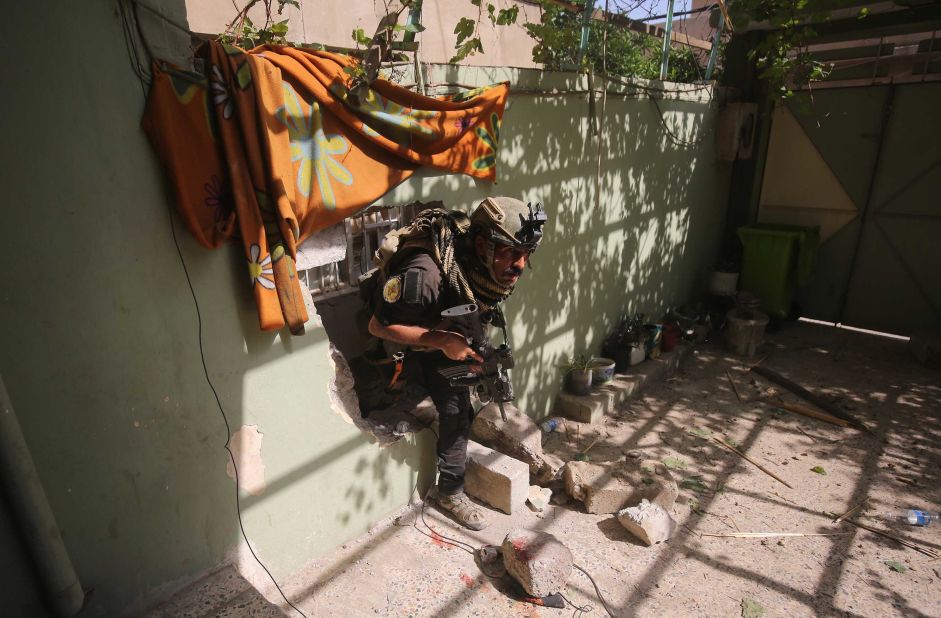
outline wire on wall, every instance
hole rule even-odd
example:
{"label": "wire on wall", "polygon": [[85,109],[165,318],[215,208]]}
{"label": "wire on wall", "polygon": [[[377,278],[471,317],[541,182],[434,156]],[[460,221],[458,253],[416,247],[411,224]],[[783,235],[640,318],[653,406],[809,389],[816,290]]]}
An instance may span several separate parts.
{"label": "wire on wall", "polygon": [[[168,201],[168,214],[171,234],[195,308],[197,320],[197,340],[201,364],[206,382],[212,393],[225,427],[226,439],[223,448],[227,452],[234,471],[235,481],[235,496],[236,512],[240,531],[243,539],[255,561],[265,571],[285,602],[304,618],[308,618],[297,606],[288,599],[275,577],[255,552],[245,529],[241,511],[239,487],[239,472],[235,456],[230,447],[231,437],[231,427],[218,393],[211,380],[205,355],[202,332],[202,318],[198,300],[178,238],[172,208]],[[142,70],[141,57],[132,32],[137,32],[149,55],[150,50],[143,36],[136,14],[132,15],[125,5],[129,3],[139,5],[135,0],[119,0],[118,4],[124,26],[128,57],[146,95],[146,88],[149,83],[148,74]],[[169,22],[164,16],[154,11],[159,16]],[[130,27],[133,19],[136,27]]]}

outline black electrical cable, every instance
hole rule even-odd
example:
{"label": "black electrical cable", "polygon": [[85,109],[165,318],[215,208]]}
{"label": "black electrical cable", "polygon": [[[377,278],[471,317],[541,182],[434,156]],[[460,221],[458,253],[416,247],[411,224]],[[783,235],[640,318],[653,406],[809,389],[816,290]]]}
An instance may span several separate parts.
{"label": "black electrical cable", "polygon": [[178,239],[172,213],[169,211],[172,236],[196,310],[198,333],[198,339],[200,358],[206,381],[212,392],[226,429],[226,440],[223,447],[228,454],[234,470],[235,480],[236,511],[240,530],[246,545],[257,563],[263,568],[287,604],[291,607],[303,618],[308,618],[301,610],[288,599],[275,578],[268,568],[257,555],[252,547],[245,530],[241,512],[239,489],[239,473],[234,455],[230,447],[231,429],[219,396],[210,378],[204,352],[202,333],[202,323],[201,314],[197,298]]}
{"label": "black electrical cable", "polygon": [[599,599],[610,618],[615,618],[614,614],[610,610],[598,586],[595,581],[589,573],[584,569],[578,565],[573,565],[575,569],[581,571],[591,582]]}
{"label": "black electrical cable", "polygon": [[[226,429],[226,440],[223,447],[228,454],[234,470],[235,482],[236,511],[240,530],[246,545],[255,560],[267,574],[286,603],[304,618],[308,618],[299,608],[290,601],[269,569],[256,554],[247,536],[242,518],[239,491],[239,473],[234,455],[230,447],[231,429],[219,396],[210,378],[205,357],[202,334],[202,319],[198,301],[192,281],[188,271],[176,231],[172,210],[168,204],[168,216],[172,238],[191,294],[196,312],[198,329],[197,336],[200,358],[206,382],[212,392]],[[145,93],[146,93],[145,75],[141,70],[139,54],[131,34],[135,29],[131,27],[128,14],[124,9],[124,0],[119,0],[119,7],[125,26],[125,42],[127,47],[128,57]],[[149,50],[135,14],[136,28],[149,55]]]}
{"label": "black electrical cable", "polygon": [[583,606],[579,606],[574,603],[567,597],[563,593],[559,592],[559,596],[569,605],[575,610],[573,613],[573,618],[575,618],[591,611],[593,608],[589,603]]}

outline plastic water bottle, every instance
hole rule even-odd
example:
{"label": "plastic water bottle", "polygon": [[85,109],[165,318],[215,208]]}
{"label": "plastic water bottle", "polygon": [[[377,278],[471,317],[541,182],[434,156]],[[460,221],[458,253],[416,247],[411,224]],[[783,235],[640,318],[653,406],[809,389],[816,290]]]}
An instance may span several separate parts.
{"label": "plastic water bottle", "polygon": [[926,526],[934,522],[941,521],[941,513],[924,511],[915,509],[909,509],[898,513],[892,513],[887,516],[888,519],[915,526]]}
{"label": "plastic water bottle", "polygon": [[548,433],[553,432],[557,430],[561,427],[561,420],[556,417],[552,417],[543,421],[540,425],[541,431]]}

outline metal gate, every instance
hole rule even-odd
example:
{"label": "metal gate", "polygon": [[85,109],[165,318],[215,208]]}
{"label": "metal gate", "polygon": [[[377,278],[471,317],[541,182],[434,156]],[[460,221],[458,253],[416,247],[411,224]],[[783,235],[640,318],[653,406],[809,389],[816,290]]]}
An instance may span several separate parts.
{"label": "metal gate", "polygon": [[859,327],[907,335],[919,330],[941,330],[941,83],[928,83],[855,88],[837,88],[800,94],[775,108],[759,206],[758,221],[821,226],[821,243],[817,269],[813,282],[799,294],[803,316]]}

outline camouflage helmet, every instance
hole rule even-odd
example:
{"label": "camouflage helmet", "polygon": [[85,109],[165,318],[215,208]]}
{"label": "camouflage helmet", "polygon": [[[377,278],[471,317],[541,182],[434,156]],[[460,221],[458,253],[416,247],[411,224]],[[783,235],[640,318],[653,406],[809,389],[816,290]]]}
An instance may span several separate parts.
{"label": "camouflage helmet", "polygon": [[547,217],[540,203],[532,204],[513,198],[500,196],[484,198],[471,215],[472,229],[494,243],[516,247],[531,252],[535,251],[542,238],[542,226],[547,222]]}

